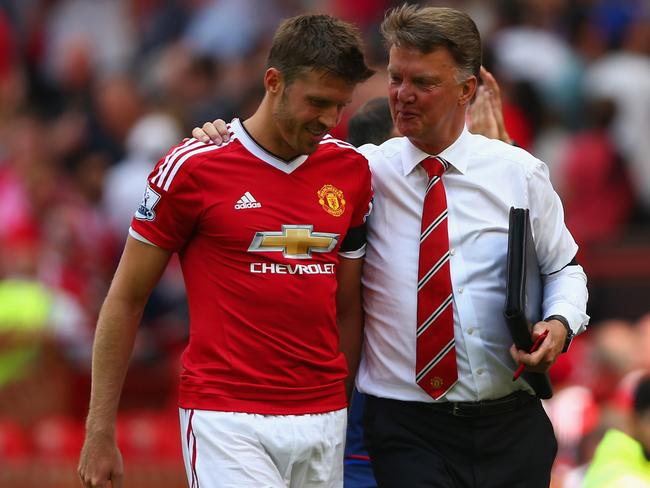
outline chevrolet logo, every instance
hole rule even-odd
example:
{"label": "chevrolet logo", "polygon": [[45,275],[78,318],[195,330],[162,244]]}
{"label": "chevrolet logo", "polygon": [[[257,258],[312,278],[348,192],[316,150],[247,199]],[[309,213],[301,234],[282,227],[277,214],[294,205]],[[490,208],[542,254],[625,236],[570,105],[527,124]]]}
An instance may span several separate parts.
{"label": "chevrolet logo", "polygon": [[313,232],[313,225],[282,225],[282,232],[271,231],[265,232],[257,232],[254,237],[248,250],[250,252],[282,251],[284,257],[295,259],[305,259],[310,258],[312,252],[329,252],[335,247],[340,234],[329,233]]}

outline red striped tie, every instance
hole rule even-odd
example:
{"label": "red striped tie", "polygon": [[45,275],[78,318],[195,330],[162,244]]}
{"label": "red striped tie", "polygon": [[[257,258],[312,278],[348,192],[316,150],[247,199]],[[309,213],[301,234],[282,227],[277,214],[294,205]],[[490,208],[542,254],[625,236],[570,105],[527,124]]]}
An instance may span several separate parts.
{"label": "red striped tie", "polygon": [[433,398],[438,399],[448,391],[457,381],[457,371],[453,319],[453,298],[450,273],[446,195],[441,176],[449,167],[449,163],[441,158],[430,157],[419,163],[427,172],[429,179],[423,205],[419,258],[416,357],[416,383]]}

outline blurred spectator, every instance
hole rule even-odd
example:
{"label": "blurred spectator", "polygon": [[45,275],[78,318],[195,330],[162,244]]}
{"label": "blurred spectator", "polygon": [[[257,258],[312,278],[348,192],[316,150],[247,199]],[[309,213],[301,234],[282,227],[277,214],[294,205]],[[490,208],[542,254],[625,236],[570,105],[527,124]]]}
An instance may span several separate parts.
{"label": "blurred spectator", "polygon": [[615,108],[611,100],[593,100],[587,107],[587,118],[590,122],[590,128],[570,138],[567,142],[566,153],[559,167],[561,184],[558,191],[563,199],[566,223],[581,246],[592,245],[597,242],[607,242],[619,238],[628,224],[634,205],[634,197],[628,174],[628,170],[611,138],[608,128],[615,114]]}
{"label": "blurred spectator", "polygon": [[650,487],[650,377],[646,376],[640,380],[634,394],[634,400],[626,431],[614,429],[608,431],[597,448],[592,462],[586,474],[583,488],[637,488]]}
{"label": "blurred spectator", "polygon": [[503,0],[498,3],[501,23],[501,28],[493,35],[492,40],[498,77],[504,76],[511,81],[528,81],[539,91],[546,105],[560,112],[573,108],[579,86],[580,66],[574,52],[563,38],[555,32],[544,28],[540,23],[545,17],[540,15],[545,2],[525,2],[518,0]]}
{"label": "blurred spectator", "polygon": [[102,79],[93,86],[93,101],[92,110],[89,115],[87,132],[88,148],[94,151],[102,152],[111,158],[112,163],[124,157],[124,147],[129,131],[145,111],[145,102],[141,93],[133,78],[129,75],[117,75]]}
{"label": "blurred spectator", "polygon": [[[64,413],[68,411],[71,393],[69,380],[70,366],[85,348],[84,362],[89,356],[91,339],[88,327],[88,319],[79,303],[69,294],[46,285],[37,278],[36,274],[41,256],[41,243],[38,235],[28,231],[6,237],[1,242],[2,250],[0,266],[0,416],[7,416],[26,425],[53,412]],[[35,403],[34,398],[42,398]]]}
{"label": "blurred spectator", "polygon": [[615,102],[616,112],[612,127],[612,138],[628,164],[636,195],[645,218],[650,214],[650,131],[650,10],[646,3],[645,11],[639,10],[622,33],[622,45],[620,50],[613,51],[604,57],[597,59],[588,67],[585,75],[584,88],[586,95],[592,98],[609,98]]}
{"label": "blurred spectator", "polygon": [[142,57],[156,51],[180,37],[185,28],[190,17],[191,10],[187,8],[187,2],[180,0],[132,0],[130,4],[134,27],[134,31],[137,37],[138,55]]}
{"label": "blurred spectator", "polygon": [[45,65],[47,74],[56,82],[74,88],[81,86],[96,73],[102,76],[122,71],[128,67],[133,57],[135,45],[133,41],[132,23],[125,6],[127,2],[110,0],[61,0],[54,2],[48,18],[44,41],[45,51]]}
{"label": "blurred spectator", "polygon": [[170,116],[160,113],[151,113],[139,119],[130,131],[126,141],[126,157],[116,165],[109,170],[106,178],[103,202],[103,209],[116,236],[121,240],[125,238],[132,216],[140,201],[144,190],[143,183],[158,160],[167,152],[168,148],[178,143],[182,138],[181,129],[176,121]]}
{"label": "blurred spectator", "polygon": [[579,370],[582,377],[578,379],[589,388],[598,402],[605,403],[612,398],[621,379],[631,371],[637,368],[638,362],[635,331],[633,325],[625,321],[612,319],[593,326],[590,331],[590,350],[587,355],[586,362]]}
{"label": "blurred spectator", "polygon": [[196,54],[211,56],[221,61],[228,61],[245,58],[260,40],[263,35],[272,32],[279,20],[272,1],[258,2],[251,0],[207,0],[202,2],[197,2],[198,6],[188,25],[185,35],[186,40]]}

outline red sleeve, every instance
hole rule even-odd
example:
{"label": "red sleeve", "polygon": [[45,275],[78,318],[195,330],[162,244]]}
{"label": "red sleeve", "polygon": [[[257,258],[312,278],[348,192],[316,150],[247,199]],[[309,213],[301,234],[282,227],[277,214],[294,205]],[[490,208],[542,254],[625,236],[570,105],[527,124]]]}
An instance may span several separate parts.
{"label": "red sleeve", "polygon": [[353,228],[358,227],[365,223],[366,218],[370,214],[372,207],[372,202],[373,194],[371,184],[371,174],[367,160],[362,156],[363,164],[359,166],[363,167],[360,172],[359,196],[357,200],[358,204],[354,206],[354,212],[351,221],[350,227]]}
{"label": "red sleeve", "polygon": [[132,229],[157,246],[170,251],[178,251],[182,249],[193,232],[203,209],[202,201],[203,196],[190,170],[196,163],[191,159],[187,161],[174,174],[173,179],[164,183],[160,181],[161,167],[168,163],[170,157],[163,157],[148,177],[143,199],[134,216],[131,225]]}

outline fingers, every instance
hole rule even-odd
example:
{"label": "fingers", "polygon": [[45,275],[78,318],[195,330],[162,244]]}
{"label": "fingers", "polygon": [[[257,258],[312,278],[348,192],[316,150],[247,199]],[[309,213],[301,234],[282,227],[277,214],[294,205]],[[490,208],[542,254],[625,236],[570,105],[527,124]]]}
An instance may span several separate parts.
{"label": "fingers", "polygon": [[499,107],[501,103],[501,95],[500,88],[493,75],[482,66],[481,65],[480,71],[481,79],[483,80],[483,84],[487,89],[492,94],[494,99],[498,103]]}
{"label": "fingers", "polygon": [[192,130],[192,137],[206,144],[210,142],[210,138],[207,134],[203,128],[195,127]]}
{"label": "fingers", "polygon": [[[519,349],[513,344],[510,349],[510,353],[517,364],[522,364],[526,366],[526,370],[531,371],[543,372],[547,371],[554,362],[557,356],[554,338],[550,332],[543,340],[535,351],[531,352],[524,351]],[[531,334],[532,342],[536,342],[540,335],[547,330],[544,326],[546,322],[540,322],[535,325]]]}
{"label": "fingers", "polygon": [[114,474],[111,479],[112,483],[112,488],[122,488],[123,486],[123,475],[121,474]]}
{"label": "fingers", "polygon": [[470,108],[469,119],[469,125],[470,131],[476,134],[480,134],[490,138],[498,138],[498,127],[496,118],[490,100],[490,95],[488,90],[485,86],[480,86],[477,92],[475,99]]}
{"label": "fingers", "polygon": [[218,119],[211,122],[206,122],[200,127],[195,127],[192,131],[192,136],[196,139],[204,143],[208,143],[212,142],[217,145],[230,141],[230,135],[226,123],[222,119]]}
{"label": "fingers", "polygon": [[[78,474],[83,488],[109,488],[109,478],[106,476],[92,476],[87,474],[83,474],[79,470]],[[120,486],[113,484],[113,487]]]}
{"label": "fingers", "polygon": [[107,488],[110,486],[113,488],[122,488],[123,484],[123,474],[114,473],[97,473],[92,475],[86,472],[80,467],[78,470],[78,475],[80,479],[82,488]]}
{"label": "fingers", "polygon": [[82,449],[78,466],[77,471],[81,484],[82,488],[121,488],[123,477],[123,462],[119,451],[113,440],[108,440],[93,438],[87,438]]}
{"label": "fingers", "polygon": [[502,98],[500,88],[496,80],[492,74],[481,65],[480,72],[481,78],[483,82],[483,86],[489,91],[489,102],[491,105],[497,128],[497,138],[509,144],[513,142],[506,129],[503,114]]}
{"label": "fingers", "polygon": [[217,119],[213,121],[213,124],[220,135],[224,142],[228,142],[230,137],[226,122],[221,119]]}

